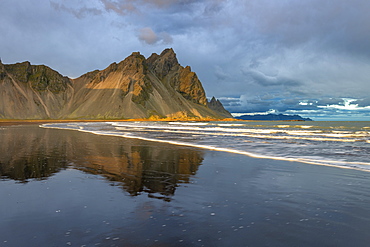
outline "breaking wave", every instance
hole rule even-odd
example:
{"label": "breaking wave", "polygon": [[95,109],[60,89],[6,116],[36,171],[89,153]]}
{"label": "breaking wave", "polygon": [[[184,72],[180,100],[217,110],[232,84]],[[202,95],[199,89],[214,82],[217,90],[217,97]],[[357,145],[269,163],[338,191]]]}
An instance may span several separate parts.
{"label": "breaking wave", "polygon": [[179,145],[183,145],[220,151],[236,153],[254,157],[304,162],[313,164],[333,166],[344,168],[358,169],[370,171],[370,164],[368,158],[370,151],[370,141],[369,122],[316,122],[311,125],[300,125],[295,122],[286,122],[282,123],[276,122],[82,122],[80,123],[62,123],[44,124],[40,127],[47,128],[70,129],[101,135],[117,136]]}

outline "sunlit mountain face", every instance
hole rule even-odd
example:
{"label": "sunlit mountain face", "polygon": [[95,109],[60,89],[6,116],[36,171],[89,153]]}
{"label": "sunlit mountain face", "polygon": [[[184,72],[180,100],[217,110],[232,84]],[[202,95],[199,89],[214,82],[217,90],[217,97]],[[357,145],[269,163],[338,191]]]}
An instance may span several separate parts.
{"label": "sunlit mountain face", "polygon": [[222,104],[213,97],[211,101],[207,100],[203,86],[195,73],[191,71],[190,66],[183,67],[179,63],[173,49],[165,49],[160,55],[153,53],[150,57],[146,58],[138,52],[133,52],[129,57],[118,63],[113,63],[103,70],[95,70],[87,73],[75,79],[71,79],[44,65],[32,65],[28,62],[12,64],[0,64],[0,91],[3,95],[0,99],[0,119],[149,119],[153,120],[160,119],[177,119],[181,120],[198,119],[218,119],[231,117],[230,113],[223,108]]}

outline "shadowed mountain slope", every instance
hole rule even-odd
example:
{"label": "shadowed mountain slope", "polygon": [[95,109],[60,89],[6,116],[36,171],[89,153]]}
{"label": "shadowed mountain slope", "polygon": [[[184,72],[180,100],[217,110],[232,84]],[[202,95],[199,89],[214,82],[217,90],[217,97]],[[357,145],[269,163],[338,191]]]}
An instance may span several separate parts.
{"label": "shadowed mountain slope", "polygon": [[208,103],[208,107],[213,110],[215,111],[222,116],[226,118],[229,118],[230,116],[230,112],[227,111],[219,100],[214,97],[212,97],[212,99]]}
{"label": "shadowed mountain slope", "polygon": [[44,65],[32,65],[28,62],[19,63],[11,65],[3,65],[0,61],[0,118],[5,119],[35,119],[58,118],[62,117],[61,114],[67,103],[70,101],[74,91],[72,81],[68,78],[61,75],[57,72]]}

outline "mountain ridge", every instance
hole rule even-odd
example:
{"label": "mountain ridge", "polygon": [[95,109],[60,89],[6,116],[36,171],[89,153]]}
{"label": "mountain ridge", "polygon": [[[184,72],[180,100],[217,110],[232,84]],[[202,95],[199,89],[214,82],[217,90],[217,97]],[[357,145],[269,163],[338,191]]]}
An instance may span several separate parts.
{"label": "mountain ridge", "polygon": [[203,87],[195,72],[192,72],[190,66],[183,67],[179,63],[173,49],[165,49],[160,55],[153,53],[150,57],[146,58],[138,52],[134,52],[119,63],[112,63],[103,70],[96,70],[88,72],[75,79],[71,79],[44,65],[32,65],[28,62],[12,64],[0,64],[0,119],[140,119],[202,119],[211,118],[218,119],[233,116],[228,112],[220,112],[210,106]]}

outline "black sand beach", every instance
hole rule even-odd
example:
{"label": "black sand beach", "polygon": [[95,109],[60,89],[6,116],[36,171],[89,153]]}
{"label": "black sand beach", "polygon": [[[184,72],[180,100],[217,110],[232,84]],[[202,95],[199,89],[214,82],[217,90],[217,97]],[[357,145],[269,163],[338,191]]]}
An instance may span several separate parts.
{"label": "black sand beach", "polygon": [[370,239],[368,232],[370,228],[370,173],[361,171],[266,159],[257,159],[241,155],[118,137],[101,136],[69,130],[43,129],[35,125],[0,126],[0,246],[368,246]]}

